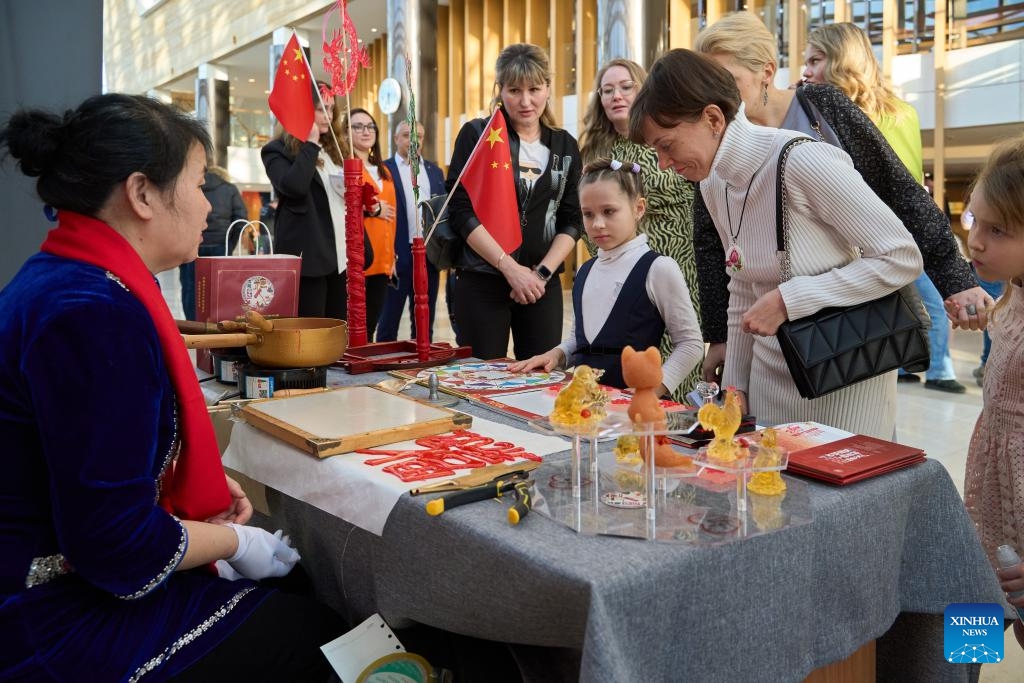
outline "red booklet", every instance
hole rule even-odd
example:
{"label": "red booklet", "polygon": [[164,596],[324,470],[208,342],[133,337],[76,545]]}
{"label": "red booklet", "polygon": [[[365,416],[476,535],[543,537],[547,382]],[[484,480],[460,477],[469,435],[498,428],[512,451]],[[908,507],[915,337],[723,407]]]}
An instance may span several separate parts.
{"label": "red booklet", "polygon": [[788,471],[838,485],[845,485],[921,462],[926,458],[922,449],[862,435],[854,435],[842,439],[792,452],[789,456]]}

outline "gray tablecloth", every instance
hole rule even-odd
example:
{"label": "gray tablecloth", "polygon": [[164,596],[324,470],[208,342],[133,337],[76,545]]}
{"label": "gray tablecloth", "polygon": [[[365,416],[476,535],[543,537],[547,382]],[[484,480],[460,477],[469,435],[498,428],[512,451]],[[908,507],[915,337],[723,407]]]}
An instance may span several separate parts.
{"label": "gray tablecloth", "polygon": [[[528,679],[544,681],[576,678],[586,681],[799,681],[815,668],[847,657],[867,641],[885,635],[901,612],[940,615],[951,602],[999,602],[1002,597],[953,483],[941,463],[932,461],[845,488],[810,485],[813,523],[721,546],[693,547],[628,539],[583,536],[541,515],[532,515],[516,528],[509,525],[498,501],[468,505],[431,518],[423,510],[424,500],[403,495],[379,538],[302,502],[268,491],[272,513],[300,548],[319,595],[355,623],[377,610],[394,628],[421,623],[467,635],[525,645],[557,648],[547,660],[538,648],[524,648]],[[879,680],[890,680],[886,665],[903,680],[968,680],[978,670],[943,662],[941,615],[901,631],[897,642],[880,640]],[[499,421],[495,413],[463,403],[458,407]],[[373,379],[337,376],[336,383]]]}

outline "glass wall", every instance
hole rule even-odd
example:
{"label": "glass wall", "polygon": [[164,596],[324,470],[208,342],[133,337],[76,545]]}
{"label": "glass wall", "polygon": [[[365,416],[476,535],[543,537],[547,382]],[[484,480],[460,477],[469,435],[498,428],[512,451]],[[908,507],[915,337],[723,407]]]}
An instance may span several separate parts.
{"label": "glass wall", "polygon": [[[951,0],[948,6],[951,24],[947,33],[949,37],[949,50],[990,42],[1024,38],[1024,2],[1012,0]],[[934,40],[935,0],[904,0],[897,3],[896,32],[899,54],[931,50]],[[837,0],[847,3],[849,20],[864,29],[876,45],[882,43],[883,0]],[[807,4],[809,30],[834,22],[836,1],[813,0]]]}

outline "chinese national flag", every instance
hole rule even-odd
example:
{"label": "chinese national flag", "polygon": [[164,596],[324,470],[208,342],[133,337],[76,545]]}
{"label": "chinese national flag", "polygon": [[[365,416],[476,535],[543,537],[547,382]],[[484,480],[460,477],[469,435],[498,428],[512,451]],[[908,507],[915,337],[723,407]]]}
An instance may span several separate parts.
{"label": "chinese national flag", "polygon": [[273,85],[268,101],[270,109],[286,131],[300,140],[306,140],[309,134],[314,121],[313,89],[310,81],[309,70],[304,53],[294,33],[285,48],[278,66]]}
{"label": "chinese national flag", "polygon": [[462,175],[462,183],[470,198],[476,217],[506,253],[510,254],[521,245],[522,239],[507,127],[500,109],[496,109],[470,156]]}

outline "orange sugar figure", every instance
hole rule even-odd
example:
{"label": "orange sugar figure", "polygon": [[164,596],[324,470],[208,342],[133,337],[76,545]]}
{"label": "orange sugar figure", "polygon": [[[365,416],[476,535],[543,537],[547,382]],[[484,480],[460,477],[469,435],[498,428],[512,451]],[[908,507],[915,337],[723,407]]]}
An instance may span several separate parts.
{"label": "orange sugar figure", "polygon": [[[666,430],[666,414],[660,403],[658,390],[663,388],[662,358],[657,347],[650,347],[641,353],[629,346],[625,346],[622,353],[622,370],[625,383],[634,393],[627,411],[631,421],[639,428],[660,431]],[[655,436],[654,461],[658,467],[676,467],[692,465],[692,458],[685,456],[674,451],[664,435]],[[646,458],[647,439],[640,439],[641,456]]]}

